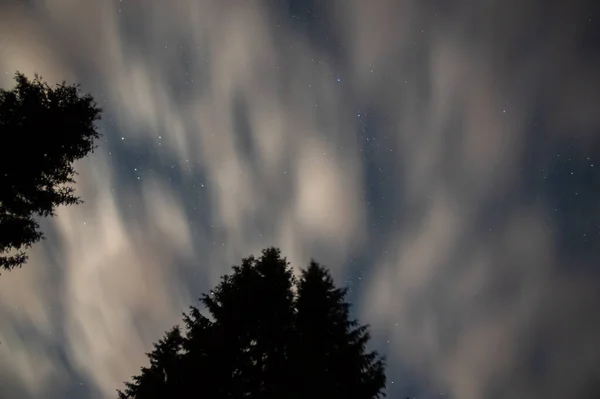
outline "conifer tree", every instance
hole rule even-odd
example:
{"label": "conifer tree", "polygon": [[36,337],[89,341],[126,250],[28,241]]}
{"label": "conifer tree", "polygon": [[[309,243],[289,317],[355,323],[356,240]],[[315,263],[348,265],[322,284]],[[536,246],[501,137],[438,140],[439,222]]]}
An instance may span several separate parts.
{"label": "conifer tree", "polygon": [[0,268],[7,270],[22,266],[27,260],[26,248],[44,238],[36,218],[53,216],[57,206],[78,204],[82,201],[74,193],[73,183],[76,172],[72,164],[92,152],[99,135],[94,124],[100,117],[101,112],[90,95],[80,94],[78,85],[68,85],[64,83],[51,87],[38,76],[31,80],[18,72],[15,77],[17,84],[12,90],[0,89]]}
{"label": "conifer tree", "polygon": [[155,345],[154,351],[149,354],[150,366],[142,368],[141,373],[126,385],[125,392],[118,391],[120,399],[182,398],[240,399],[244,398],[263,399],[288,398],[369,399],[382,397],[385,384],[384,363],[376,352],[367,352],[365,347],[369,337],[367,326],[359,326],[357,322],[349,319],[349,304],[344,301],[345,289],[336,288],[328,271],[314,261],[302,274],[300,280],[296,281],[287,261],[275,247],[263,250],[259,260],[251,256],[242,260],[241,265],[233,267],[233,273],[223,277],[215,289],[201,297],[201,301],[210,316],[204,316],[198,308],[192,307],[189,314],[184,314],[185,333],[181,334],[177,326]]}
{"label": "conifer tree", "polygon": [[297,382],[302,391],[297,397],[358,398],[375,398],[380,396],[385,385],[384,360],[375,352],[366,352],[366,345],[370,338],[367,325],[361,326],[349,317],[349,305],[344,299],[347,292],[347,288],[336,288],[329,271],[312,260],[308,269],[304,270],[298,283],[298,296],[296,304],[297,318],[295,326],[297,339],[291,361],[297,368],[296,375],[305,380]]}

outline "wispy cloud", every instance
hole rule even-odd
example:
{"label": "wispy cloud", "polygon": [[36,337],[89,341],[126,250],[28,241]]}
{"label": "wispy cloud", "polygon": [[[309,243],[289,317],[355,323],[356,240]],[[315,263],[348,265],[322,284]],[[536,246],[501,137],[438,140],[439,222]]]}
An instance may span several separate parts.
{"label": "wispy cloud", "polygon": [[[564,140],[576,136],[573,146],[583,153],[598,148],[599,117],[593,110],[598,101],[598,62],[580,46],[588,14],[583,3],[566,6],[486,2],[481,4],[392,1],[342,1],[329,3],[320,10],[328,21],[327,40],[317,41],[294,16],[260,2],[92,2],[50,0],[0,5],[0,85],[10,86],[13,71],[40,72],[47,81],[79,81],[104,107],[104,140],[95,154],[80,163],[77,189],[86,204],[60,211],[57,217],[44,223],[49,239],[34,248],[28,266],[0,277],[0,379],[16,381],[5,392],[22,397],[63,397],[65,392],[85,392],[88,397],[107,397],[144,363],[144,352],[197,296],[214,284],[230,265],[268,245],[279,245],[295,266],[304,266],[311,256],[333,268],[340,281],[351,272],[349,258],[369,259],[362,294],[357,298],[361,319],[371,323],[376,334],[389,333],[390,379],[402,386],[399,366],[414,370],[421,386],[432,391],[441,387],[459,398],[516,397],[582,397],[600,356],[591,344],[600,327],[592,317],[599,287],[588,271],[577,273],[561,267],[567,259],[546,213],[552,199],[526,185],[534,167],[550,164]],[[591,263],[598,251],[579,254],[578,263]],[[385,177],[385,184],[372,180],[372,168]],[[369,197],[377,186],[378,205]]]}

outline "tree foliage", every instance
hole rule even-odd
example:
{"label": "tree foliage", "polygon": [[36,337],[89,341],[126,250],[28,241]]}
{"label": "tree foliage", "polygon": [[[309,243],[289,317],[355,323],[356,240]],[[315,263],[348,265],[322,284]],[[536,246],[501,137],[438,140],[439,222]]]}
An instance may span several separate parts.
{"label": "tree foliage", "polygon": [[74,194],[75,172],[73,162],[84,157],[94,149],[94,141],[100,137],[93,123],[99,119],[101,112],[90,95],[81,95],[78,85],[68,85],[64,83],[51,87],[37,75],[32,81],[18,71],[15,76],[16,86],[11,90],[0,89],[0,267],[7,270],[22,266],[27,260],[25,249],[44,237],[35,218],[53,216],[57,206],[77,204],[82,201]]}
{"label": "tree foliage", "polygon": [[126,383],[125,391],[118,391],[120,399],[180,398],[196,397],[217,398],[323,398],[366,399],[382,397],[385,385],[384,360],[376,351],[368,352],[366,346],[369,339],[368,328],[349,318],[349,304],[344,300],[346,289],[336,288],[328,270],[313,261],[296,281],[286,259],[282,258],[278,248],[264,249],[260,258],[249,257],[233,268],[233,274],[222,277],[218,286],[209,293],[202,296],[201,301],[209,313],[209,317],[203,316],[198,308],[192,307],[189,314],[184,314],[185,333],[178,326],[168,331],[149,354],[150,366],[141,368],[141,374]]}

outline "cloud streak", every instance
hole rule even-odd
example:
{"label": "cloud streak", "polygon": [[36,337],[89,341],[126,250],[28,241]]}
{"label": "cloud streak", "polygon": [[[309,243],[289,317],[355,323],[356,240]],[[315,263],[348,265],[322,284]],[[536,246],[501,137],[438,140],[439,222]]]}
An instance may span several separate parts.
{"label": "cloud streak", "polygon": [[[565,263],[592,264],[599,254],[592,249],[599,236],[590,234],[590,245],[576,254],[563,252],[557,219],[547,216],[556,199],[531,183],[531,173],[550,174],[558,153],[584,159],[598,150],[598,92],[597,61],[585,46],[591,27],[585,2],[559,6],[488,2],[475,6],[466,2],[338,1],[310,10],[321,17],[304,21],[304,14],[256,2],[119,2],[80,3],[73,0],[46,0],[25,5],[15,2],[0,6],[0,72],[0,84],[8,86],[14,71],[39,72],[49,81],[78,81],[97,98],[105,110],[102,126],[105,138],[98,152],[80,163],[77,190],[86,202],[43,223],[49,239],[34,249],[28,266],[0,277],[0,381],[15,381],[0,390],[9,397],[112,397],[115,389],[141,366],[151,342],[179,319],[179,313],[242,257],[269,245],[279,245],[295,266],[304,266],[312,256],[332,268],[339,282],[351,277],[359,266],[367,275],[354,289],[359,317],[371,323],[378,346],[387,346],[381,337],[388,335],[389,395],[401,395],[414,384],[424,396],[442,390],[458,398],[531,397],[584,397],[590,394],[600,354],[591,344],[600,328],[593,318],[598,289],[597,273],[591,268],[564,268]],[[583,215],[598,226],[599,217],[591,205]],[[417,381],[403,381],[407,368]],[[368,259],[357,266],[351,259]]]}

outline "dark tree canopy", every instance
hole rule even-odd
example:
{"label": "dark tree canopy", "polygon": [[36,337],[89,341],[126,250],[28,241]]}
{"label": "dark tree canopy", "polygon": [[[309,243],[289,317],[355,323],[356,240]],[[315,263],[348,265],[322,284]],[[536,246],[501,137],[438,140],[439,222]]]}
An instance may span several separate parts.
{"label": "dark tree canopy", "polygon": [[141,374],[126,383],[125,392],[119,391],[119,398],[244,398],[263,399],[288,398],[367,399],[383,397],[385,384],[384,360],[376,351],[368,352],[365,347],[369,339],[368,326],[359,326],[357,321],[349,319],[349,304],[343,301],[347,290],[336,288],[328,270],[313,261],[297,281],[286,259],[282,258],[278,248],[264,249],[260,258],[248,257],[238,266],[233,266],[233,274],[222,277],[220,284],[200,300],[211,315],[207,318],[194,306],[184,317],[185,333],[175,326],[154,346],[154,350],[148,354],[150,365],[141,369]]}
{"label": "dark tree canopy", "polygon": [[81,199],[74,195],[75,172],[73,162],[84,157],[94,149],[94,141],[100,137],[94,123],[100,118],[101,112],[90,95],[81,95],[78,85],[68,85],[64,83],[51,87],[37,75],[32,81],[20,73],[15,73],[16,86],[11,90],[0,89],[0,267],[9,270],[25,263],[28,258],[24,250],[44,237],[35,218],[53,216],[57,206],[81,203]]}

